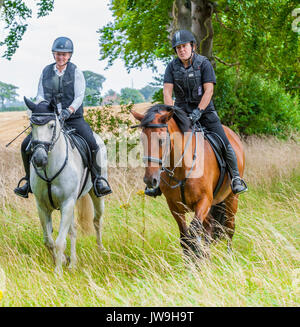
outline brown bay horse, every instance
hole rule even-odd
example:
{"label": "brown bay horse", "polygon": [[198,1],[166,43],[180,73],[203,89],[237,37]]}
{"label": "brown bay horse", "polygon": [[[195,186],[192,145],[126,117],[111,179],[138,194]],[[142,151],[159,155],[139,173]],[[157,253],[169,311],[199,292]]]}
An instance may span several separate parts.
{"label": "brown bay horse", "polygon": [[[210,145],[201,132],[191,129],[190,120],[184,111],[176,107],[164,105],[154,105],[144,114],[132,112],[133,116],[141,123],[135,127],[142,127],[142,140],[144,151],[144,162],[146,163],[144,179],[145,184],[150,188],[159,186],[167,201],[170,210],[178,225],[180,233],[180,241],[183,248],[184,254],[199,257],[207,256],[209,252],[209,246],[212,241],[218,239],[221,234],[228,237],[228,249],[231,250],[231,243],[235,228],[235,216],[238,205],[238,196],[232,193],[228,174],[226,174],[223,182],[218,192],[214,196],[214,191],[218,182],[220,171],[216,157]],[[241,140],[232,130],[224,126],[225,132],[237,156],[239,172],[242,178],[246,161]],[[188,227],[185,217],[186,212],[195,212],[194,218]]]}

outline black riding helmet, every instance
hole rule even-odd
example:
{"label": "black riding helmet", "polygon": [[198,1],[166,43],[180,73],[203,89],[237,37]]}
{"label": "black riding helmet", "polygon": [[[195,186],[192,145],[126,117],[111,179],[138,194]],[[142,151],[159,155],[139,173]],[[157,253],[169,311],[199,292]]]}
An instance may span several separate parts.
{"label": "black riding helmet", "polygon": [[58,37],[53,43],[52,48],[53,58],[54,56],[54,52],[67,52],[71,53],[71,55],[68,61],[68,63],[71,59],[73,52],[74,49],[72,40],[66,37]]}
{"label": "black riding helmet", "polygon": [[54,42],[52,48],[52,52],[68,52],[73,53],[73,44],[72,40],[66,37],[58,37]]}
{"label": "black riding helmet", "polygon": [[192,32],[185,30],[180,30],[174,33],[172,40],[172,47],[176,52],[176,46],[187,43],[191,43],[196,44],[196,40]]}

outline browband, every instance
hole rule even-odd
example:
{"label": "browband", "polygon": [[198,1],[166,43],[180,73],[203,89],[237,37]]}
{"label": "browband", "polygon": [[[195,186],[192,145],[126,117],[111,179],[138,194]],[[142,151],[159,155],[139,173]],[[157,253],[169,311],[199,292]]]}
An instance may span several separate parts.
{"label": "browband", "polygon": [[32,113],[31,118],[30,116],[30,121],[32,124],[39,125],[44,125],[48,123],[49,121],[57,119],[56,118],[56,114],[54,113]]}

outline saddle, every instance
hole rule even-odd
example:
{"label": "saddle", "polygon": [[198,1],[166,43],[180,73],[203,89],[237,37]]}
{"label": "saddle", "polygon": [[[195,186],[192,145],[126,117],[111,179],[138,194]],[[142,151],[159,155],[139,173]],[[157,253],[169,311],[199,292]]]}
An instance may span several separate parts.
{"label": "saddle", "polygon": [[92,161],[91,151],[87,143],[83,137],[76,133],[75,129],[70,129],[66,127],[64,127],[65,134],[66,134],[70,142],[72,149],[76,147],[80,154],[85,168],[89,168],[91,171]]}
{"label": "saddle", "polygon": [[70,142],[72,149],[76,147],[80,154],[83,162],[84,168],[88,168],[88,169],[85,173],[84,181],[82,185],[81,189],[79,193],[78,198],[80,197],[84,189],[87,182],[89,176],[88,172],[92,170],[92,156],[91,151],[85,139],[78,134],[76,133],[75,129],[71,129],[67,127],[64,126],[63,129],[66,135]]}
{"label": "saddle", "polygon": [[209,131],[204,127],[201,126],[201,130],[202,130],[204,134],[204,138],[208,141],[210,145],[213,150],[216,157],[220,172],[220,174],[218,182],[213,193],[214,198],[218,192],[219,191],[224,180],[224,179],[226,172],[226,163],[224,158],[225,152],[225,145],[223,141],[219,135],[213,132]]}

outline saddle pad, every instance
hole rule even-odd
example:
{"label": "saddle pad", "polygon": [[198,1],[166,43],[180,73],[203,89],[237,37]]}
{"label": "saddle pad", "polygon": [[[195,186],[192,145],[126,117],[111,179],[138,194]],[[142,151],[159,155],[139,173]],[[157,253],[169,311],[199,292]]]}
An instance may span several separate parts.
{"label": "saddle pad", "polygon": [[215,198],[215,196],[218,192],[224,180],[225,175],[226,171],[226,162],[225,162],[223,154],[225,153],[225,146],[222,140],[219,136],[218,134],[205,130],[204,131],[204,136],[207,140],[211,146],[215,154],[218,164],[220,170],[220,174],[219,179],[213,194]]}

